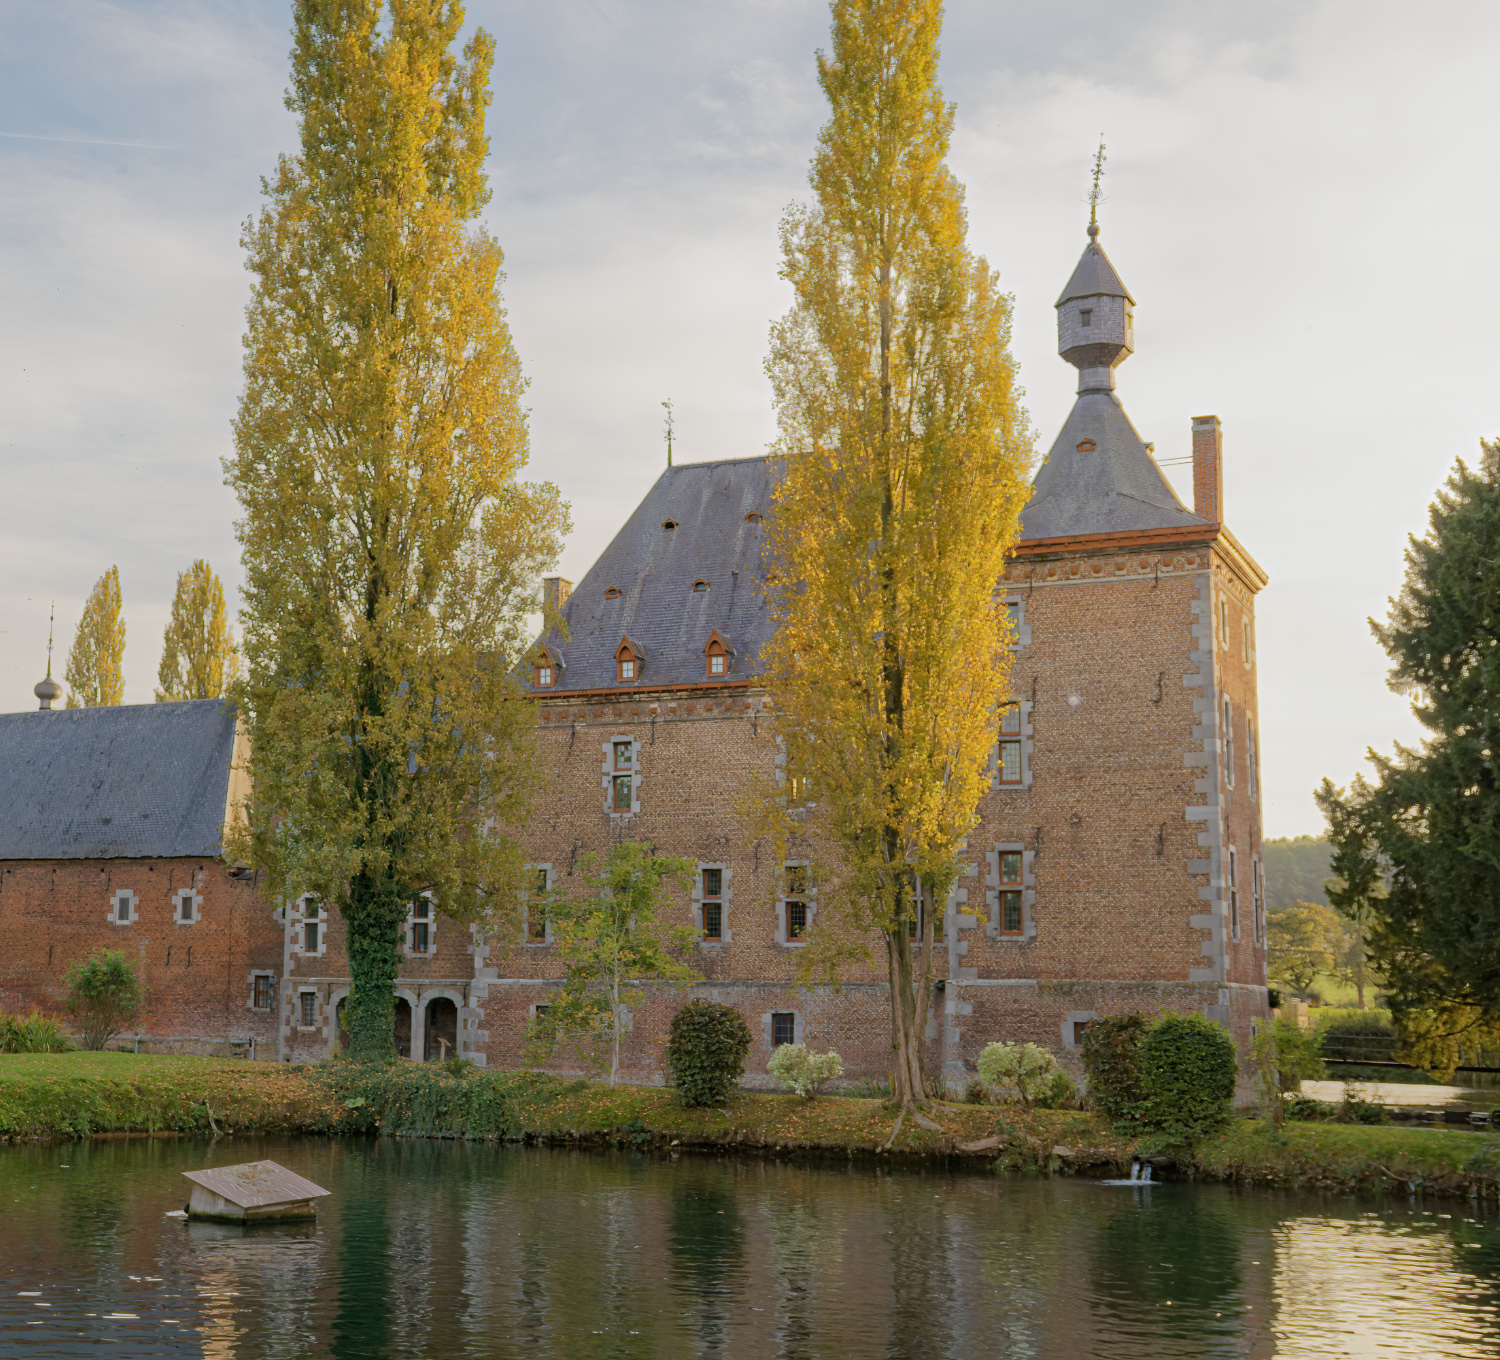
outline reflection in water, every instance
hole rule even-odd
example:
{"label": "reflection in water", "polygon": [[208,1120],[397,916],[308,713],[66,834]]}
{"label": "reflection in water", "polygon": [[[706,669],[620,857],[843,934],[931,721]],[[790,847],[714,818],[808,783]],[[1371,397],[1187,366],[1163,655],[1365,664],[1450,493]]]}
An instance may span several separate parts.
{"label": "reflection in water", "polygon": [[[1166,1184],[1145,1191],[1055,1180],[616,1155],[402,1140],[367,1142],[227,1139],[211,1145],[182,1140],[0,1148],[0,1354],[246,1358],[470,1356],[616,1360],[994,1358],[998,1360],[1163,1360],[1167,1357],[1491,1357],[1499,1351],[1500,1222],[1442,1204],[1424,1209]],[[315,1225],[240,1229],[164,1218],[183,1201],[181,1170],[270,1156],[333,1190]]]}

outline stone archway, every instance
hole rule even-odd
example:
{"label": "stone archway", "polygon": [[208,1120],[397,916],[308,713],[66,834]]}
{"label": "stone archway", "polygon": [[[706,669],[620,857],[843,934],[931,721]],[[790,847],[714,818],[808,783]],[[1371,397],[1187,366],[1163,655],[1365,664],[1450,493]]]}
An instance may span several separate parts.
{"label": "stone archway", "polygon": [[437,1061],[456,1056],[458,1041],[458,1010],[453,998],[437,995],[427,1002],[424,1013],[424,1061]]}
{"label": "stone archway", "polygon": [[398,996],[395,1000],[393,1040],[397,1057],[411,1058],[412,1020],[412,1007],[405,997]]}

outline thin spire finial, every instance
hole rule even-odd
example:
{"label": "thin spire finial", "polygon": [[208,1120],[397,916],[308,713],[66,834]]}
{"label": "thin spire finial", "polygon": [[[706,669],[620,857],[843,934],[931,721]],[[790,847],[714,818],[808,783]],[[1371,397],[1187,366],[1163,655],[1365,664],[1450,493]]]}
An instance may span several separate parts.
{"label": "thin spire finial", "polygon": [[672,450],[674,424],[672,407],[674,403],[668,398],[660,403],[666,412],[666,418],[664,422],[664,429],[667,452],[667,465],[670,469],[673,465]]}
{"label": "thin spire finial", "polygon": [[47,661],[46,678],[51,680],[51,673],[50,669],[53,644],[53,637],[55,618],[55,600],[51,604],[49,616],[49,633],[47,653]]}
{"label": "thin spire finial", "polygon": [[1096,155],[1092,177],[1092,185],[1089,197],[1090,209],[1090,221],[1088,232],[1089,238],[1096,238],[1099,232],[1097,220],[1097,207],[1103,200],[1101,188],[1106,158],[1106,148],[1102,132],[1101,139]]}

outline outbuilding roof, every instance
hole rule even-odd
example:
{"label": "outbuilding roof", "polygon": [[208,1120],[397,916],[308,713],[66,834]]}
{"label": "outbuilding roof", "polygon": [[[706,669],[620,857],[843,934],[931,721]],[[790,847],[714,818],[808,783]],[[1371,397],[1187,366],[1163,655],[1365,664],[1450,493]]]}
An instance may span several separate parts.
{"label": "outbuilding roof", "polygon": [[95,707],[0,715],[0,860],[176,857],[218,855],[228,808],[236,734],[236,713],[217,699],[140,705]]}
{"label": "outbuilding roof", "polygon": [[[760,650],[771,630],[758,584],[762,576],[762,517],[770,514],[771,460],[763,457],[683,465],[666,469],[570,596],[563,610],[569,635],[551,632],[541,639],[551,653],[567,658],[549,693],[606,688],[622,691],[705,682],[704,648],[714,630],[735,641],[735,656],[725,680],[758,675]],[[616,683],[616,651],[624,637],[644,660],[635,682]]]}
{"label": "outbuilding roof", "polygon": [[182,1173],[186,1178],[242,1208],[253,1209],[277,1204],[299,1202],[328,1195],[332,1192],[271,1161],[266,1160]]}

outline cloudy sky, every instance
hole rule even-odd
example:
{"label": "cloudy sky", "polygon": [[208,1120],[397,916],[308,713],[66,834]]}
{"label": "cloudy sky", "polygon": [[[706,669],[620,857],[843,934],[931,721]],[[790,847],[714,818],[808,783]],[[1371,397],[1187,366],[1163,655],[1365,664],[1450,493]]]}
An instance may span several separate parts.
{"label": "cloudy sky", "polygon": [[[1016,353],[1043,448],[1066,416],[1076,375],[1056,357],[1053,304],[1083,245],[1090,155],[1102,131],[1109,145],[1103,241],[1136,299],[1137,352],[1118,375],[1125,407],[1163,459],[1188,453],[1191,415],[1218,413],[1225,425],[1227,522],[1272,577],[1258,610],[1268,836],[1318,831],[1310,790],[1324,773],[1347,779],[1365,752],[1415,733],[1364,622],[1401,583],[1401,551],[1450,465],[1500,429],[1495,362],[1500,279],[1488,246],[1500,199],[1493,128],[1500,6],[1469,0],[1432,5],[1272,0],[949,0],[941,78],[958,111],[952,165],[969,190],[971,238],[1016,296]],[[219,472],[239,387],[239,336],[248,283],[237,238],[277,154],[295,146],[286,109],[287,0],[0,0],[0,712],[31,708],[55,597],[61,658],[93,581],[118,562],[128,618],[127,702],[149,702],[176,572],[200,555],[238,585],[232,501]],[[582,574],[663,465],[660,400],[675,400],[681,461],[756,454],[773,434],[762,361],[769,322],[788,302],[776,273],[776,219],[805,190],[805,168],[823,112],[812,63],[828,22],[819,0],[476,0],[469,16],[497,36],[488,225],[507,250],[510,321],[531,382],[533,471],[558,481],[574,510],[563,574]]]}

